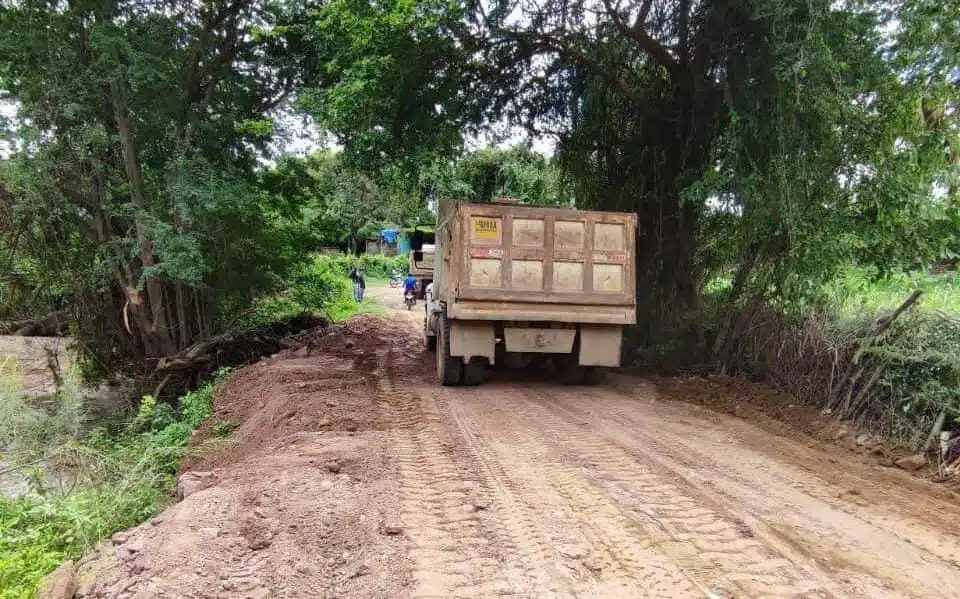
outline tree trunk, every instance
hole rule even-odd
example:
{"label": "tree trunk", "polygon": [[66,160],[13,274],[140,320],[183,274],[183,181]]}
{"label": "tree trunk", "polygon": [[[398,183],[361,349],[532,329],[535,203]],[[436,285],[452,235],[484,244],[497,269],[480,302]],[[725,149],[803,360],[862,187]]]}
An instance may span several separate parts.
{"label": "tree trunk", "polygon": [[[139,248],[139,254],[144,271],[156,265],[152,242],[144,218],[148,212],[147,200],[137,153],[133,125],[125,101],[122,84],[119,80],[113,80],[110,85],[111,98],[119,132],[124,166],[136,211],[135,225]],[[176,344],[171,334],[163,285],[157,278],[146,275],[146,306],[139,296],[143,294],[137,291],[137,307],[149,313],[150,317],[149,323],[145,323],[152,338],[153,357],[171,354],[176,351]],[[126,292],[131,295],[129,284]]]}
{"label": "tree trunk", "polygon": [[[710,353],[710,362],[715,361],[720,355],[723,348],[732,334],[732,330],[735,318],[735,307],[742,295],[747,282],[755,267],[759,253],[757,245],[751,245],[747,249],[743,260],[736,274],[729,294],[727,298],[724,319],[724,324],[716,338]],[[721,364],[725,368],[727,364]]]}

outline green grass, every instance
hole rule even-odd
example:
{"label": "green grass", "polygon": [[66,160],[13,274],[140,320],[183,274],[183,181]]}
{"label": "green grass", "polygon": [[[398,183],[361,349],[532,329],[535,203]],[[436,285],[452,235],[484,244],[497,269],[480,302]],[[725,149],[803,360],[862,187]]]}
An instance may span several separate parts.
{"label": "green grass", "polygon": [[351,297],[343,301],[328,307],[326,314],[331,321],[335,323],[341,323],[358,314],[370,314],[383,317],[387,316],[387,311],[381,306],[370,299],[366,299],[359,304],[353,300],[351,291]]}
{"label": "green grass", "polygon": [[[385,317],[386,311],[372,300],[366,300],[359,304],[354,300],[353,283],[348,277],[350,269],[362,261],[343,255],[332,256],[316,255],[298,269],[284,284],[280,292],[257,299],[246,313],[232,322],[232,328],[244,329],[288,319],[304,313],[310,313],[326,317],[338,324],[357,314],[373,314]],[[368,284],[386,280],[390,271],[402,261],[406,265],[405,258],[389,258],[382,256],[365,256],[362,262],[367,269]]]}
{"label": "green grass", "polygon": [[901,304],[906,297],[915,290],[923,291],[919,304],[921,310],[941,311],[950,314],[960,315],[960,275],[956,272],[934,275],[919,272],[905,273],[896,273],[880,278],[871,270],[860,268],[849,268],[835,283],[827,288],[841,316],[857,316],[865,313],[874,314],[883,310],[894,309]]}
{"label": "green grass", "polygon": [[[27,465],[39,456],[44,464],[58,469],[70,483],[54,487],[44,484],[44,476],[31,476],[31,494],[15,499],[0,497],[0,599],[33,599],[42,579],[65,559],[78,559],[114,532],[134,526],[153,516],[169,503],[173,495],[176,472],[195,428],[213,412],[214,381],[181,398],[177,409],[167,404],[159,404],[151,397],[145,396],[137,413],[114,431],[98,428],[83,437],[63,434],[65,422],[79,422],[69,406],[77,401],[60,398],[59,408],[44,407],[40,412],[29,405],[18,391],[19,376],[8,362],[0,377],[0,405],[10,402],[22,404],[19,411],[4,411],[0,425],[5,431],[18,430],[15,441],[5,440],[5,461],[15,465]],[[51,443],[50,430],[62,431]]]}

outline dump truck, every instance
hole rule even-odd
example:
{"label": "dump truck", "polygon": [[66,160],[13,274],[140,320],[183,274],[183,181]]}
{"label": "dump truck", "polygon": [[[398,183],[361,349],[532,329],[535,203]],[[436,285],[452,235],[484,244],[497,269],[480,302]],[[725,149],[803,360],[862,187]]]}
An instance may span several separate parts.
{"label": "dump truck", "polygon": [[427,300],[424,330],[426,345],[436,351],[438,377],[444,386],[480,384],[489,366],[503,362],[522,365],[534,360],[550,360],[565,383],[579,383],[593,379],[603,368],[620,366],[623,327],[636,323],[635,256],[636,215],[631,214],[526,206],[505,202],[474,204],[443,201],[439,204],[433,283]]}
{"label": "dump truck", "polygon": [[416,294],[418,299],[424,299],[426,289],[433,279],[434,274],[435,254],[435,246],[432,244],[423,244],[421,250],[410,253],[408,259],[408,273],[415,278],[417,282]]}

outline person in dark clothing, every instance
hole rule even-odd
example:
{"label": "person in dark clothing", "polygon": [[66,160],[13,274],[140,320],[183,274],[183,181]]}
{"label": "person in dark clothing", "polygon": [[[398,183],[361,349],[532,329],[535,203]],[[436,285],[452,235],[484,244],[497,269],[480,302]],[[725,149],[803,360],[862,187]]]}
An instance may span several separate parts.
{"label": "person in dark clothing", "polygon": [[363,301],[363,299],[365,288],[365,272],[363,266],[353,267],[350,273],[350,277],[354,282],[355,300],[359,303]]}

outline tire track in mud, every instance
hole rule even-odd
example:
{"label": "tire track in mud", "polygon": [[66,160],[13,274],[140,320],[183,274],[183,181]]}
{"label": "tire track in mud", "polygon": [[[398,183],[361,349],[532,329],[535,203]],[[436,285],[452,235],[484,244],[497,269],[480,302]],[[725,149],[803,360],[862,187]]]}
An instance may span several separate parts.
{"label": "tire track in mud", "polygon": [[616,509],[635,533],[651,539],[655,547],[669,557],[699,589],[718,597],[790,597],[800,599],[835,597],[835,593],[825,587],[813,572],[792,562],[781,554],[742,531],[737,522],[707,508],[640,462],[629,452],[559,409],[555,396],[536,388],[527,388],[528,400],[537,407],[538,426],[531,426],[531,434],[556,447],[558,452],[584,464],[583,468],[569,468],[565,475],[583,485],[582,479],[604,490],[603,497],[609,497],[611,488],[600,481],[614,481],[616,489]]}
{"label": "tire track in mud", "polygon": [[[551,406],[577,420],[588,419],[612,442],[673,480],[694,498],[735,522],[740,521],[768,545],[796,562],[809,562],[823,584],[838,593],[873,597],[890,596],[890,589],[914,588],[911,596],[925,596],[925,592],[910,581],[890,575],[896,569],[892,563],[887,567],[870,567],[858,558],[867,548],[860,545],[855,536],[826,543],[802,537],[787,525],[777,526],[764,519],[784,520],[784,514],[763,509],[758,517],[752,513],[734,491],[722,488],[725,483],[733,483],[745,491],[756,488],[758,482],[706,455],[691,456],[698,449],[689,447],[689,440],[663,428],[656,431],[622,403],[636,398],[614,396],[593,388],[583,397],[564,395],[552,399]],[[924,546],[922,532],[904,535],[891,528],[888,519],[881,516],[868,517],[861,507],[855,507],[827,491],[831,486],[815,472],[806,472],[803,478],[815,481],[821,489],[810,489],[806,484],[801,492],[805,499],[822,502],[826,514],[841,513],[860,525],[901,538],[917,537],[918,541],[906,540],[909,546],[926,554],[922,562],[932,563],[929,558],[950,563],[958,544],[945,542],[945,548]],[[860,586],[867,585],[869,589],[851,590],[851,584],[840,585],[834,580],[846,578],[844,572],[861,574]],[[796,509],[798,518],[815,510],[802,510],[785,499],[784,508]],[[843,534],[844,530],[821,530],[828,540]],[[788,478],[779,483],[791,491],[795,488]],[[604,422],[616,423],[616,427],[603,427]],[[624,438],[623,431],[629,431],[630,440]],[[821,527],[831,526],[830,522],[824,522]]]}
{"label": "tire track in mud", "polygon": [[395,420],[391,438],[391,456],[396,464],[400,481],[402,525],[410,541],[409,553],[414,565],[410,597],[417,599],[494,596],[509,591],[513,585],[503,571],[489,532],[485,530],[470,500],[471,488],[450,455],[450,443],[445,441],[439,414],[429,401],[415,394],[398,390],[391,372],[391,351],[382,358],[375,374],[380,398],[394,414]]}
{"label": "tire track in mud", "polygon": [[[542,518],[555,520],[567,520],[561,528],[562,537],[554,542],[590,546],[581,556],[589,559],[589,566],[579,568],[597,572],[592,576],[578,578],[577,590],[585,597],[634,597],[667,598],[711,596],[708,591],[687,578],[676,566],[668,561],[649,540],[636,534],[629,522],[605,496],[578,480],[572,468],[555,462],[556,455],[535,431],[540,423],[527,409],[527,404],[514,398],[516,390],[496,389],[496,406],[503,409],[503,417],[486,409],[484,402],[494,398],[477,391],[466,393],[459,390],[455,401],[450,401],[451,413],[466,436],[478,439],[471,444],[503,485],[516,495],[542,506]],[[481,439],[484,429],[488,433],[489,439]],[[576,549],[572,557],[576,560],[581,557]],[[554,549],[555,560],[562,556]],[[561,546],[559,552],[570,552]],[[560,509],[550,514],[551,507]]]}
{"label": "tire track in mud", "polygon": [[[498,523],[506,533],[501,541],[508,546],[513,562],[510,566],[521,570],[524,577],[530,582],[531,596],[544,597],[573,597],[578,596],[572,587],[575,576],[563,565],[548,531],[537,523],[543,521],[545,509],[543,501],[531,502],[532,497],[512,483],[500,462],[491,458],[489,450],[475,428],[442,393],[436,400],[444,412],[450,413],[455,427],[460,434],[469,453],[468,458],[476,471],[482,473],[482,485],[486,498],[495,508]],[[456,393],[468,396],[468,400],[476,399],[474,390],[461,389]]]}

